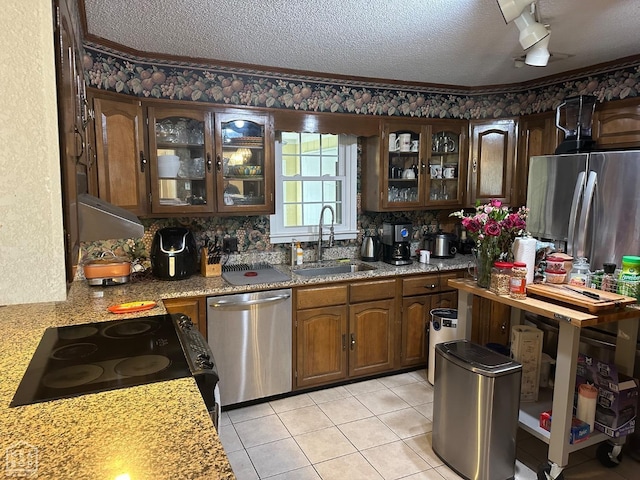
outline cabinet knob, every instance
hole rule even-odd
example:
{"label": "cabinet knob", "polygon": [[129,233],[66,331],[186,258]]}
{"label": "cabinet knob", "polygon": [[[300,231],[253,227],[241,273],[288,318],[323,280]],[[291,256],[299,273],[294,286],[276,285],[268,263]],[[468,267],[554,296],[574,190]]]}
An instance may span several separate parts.
{"label": "cabinet knob", "polygon": [[477,172],[477,160],[475,157],[472,162],[472,172],[475,173]]}
{"label": "cabinet knob", "polygon": [[144,153],[142,150],[139,152],[140,160],[140,168],[141,172],[144,172],[147,161],[144,155]]}
{"label": "cabinet knob", "polygon": [[342,334],[342,350],[345,351],[346,349],[346,334]]}
{"label": "cabinet knob", "polygon": [[[212,171],[212,161],[210,153],[207,153],[207,171],[210,172]],[[219,164],[220,160],[220,156],[218,154],[217,159],[218,172],[219,170],[220,172],[220,168]]]}
{"label": "cabinet knob", "polygon": [[353,350],[355,346],[355,338],[353,332],[350,336],[351,341],[350,342],[350,346],[351,350]]}
{"label": "cabinet knob", "polygon": [[506,322],[503,322],[501,326],[501,330],[503,334],[504,333],[506,332]]}

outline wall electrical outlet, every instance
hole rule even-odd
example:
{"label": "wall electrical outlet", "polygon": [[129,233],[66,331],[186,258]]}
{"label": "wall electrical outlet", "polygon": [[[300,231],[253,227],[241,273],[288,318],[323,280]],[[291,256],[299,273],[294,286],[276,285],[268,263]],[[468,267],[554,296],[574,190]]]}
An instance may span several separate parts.
{"label": "wall electrical outlet", "polygon": [[234,253],[238,251],[238,242],[237,238],[233,237],[229,237],[231,238],[224,238],[223,241],[223,252],[226,253]]}

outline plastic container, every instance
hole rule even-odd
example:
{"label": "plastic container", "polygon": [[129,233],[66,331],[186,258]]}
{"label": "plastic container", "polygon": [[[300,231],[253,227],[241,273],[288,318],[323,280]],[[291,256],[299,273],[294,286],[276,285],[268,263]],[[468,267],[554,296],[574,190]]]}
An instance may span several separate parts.
{"label": "plastic container", "polygon": [[526,262],[514,262],[509,283],[509,297],[515,299],[522,299],[526,298],[527,270]]}
{"label": "plastic container", "polygon": [[546,258],[546,266],[545,270],[547,271],[556,272],[560,270],[565,270],[565,261],[562,257],[550,256]]}
{"label": "plastic container", "polygon": [[594,430],[596,407],[596,401],[598,393],[598,389],[592,385],[582,384],[578,388],[578,395],[576,413],[576,418],[588,424],[590,428],[590,433]]}
{"label": "plastic container", "polygon": [[587,285],[587,278],[589,274],[590,265],[585,257],[580,257],[574,262],[572,270],[569,274],[569,278],[568,283],[572,285],[585,286]]}
{"label": "plastic container", "polygon": [[638,286],[638,282],[640,282],[640,257],[636,256],[622,256],[622,268],[619,276],[618,287],[617,289],[619,294],[633,297],[640,298],[640,294]]}
{"label": "plastic container", "polygon": [[511,275],[511,271],[513,267],[513,263],[496,261],[492,267],[490,283],[490,291],[498,295],[509,295],[509,287]]}
{"label": "plastic container", "polygon": [[554,284],[561,284],[565,282],[566,278],[567,275],[565,270],[562,270],[557,272],[553,272],[545,271],[545,274],[546,282]]}

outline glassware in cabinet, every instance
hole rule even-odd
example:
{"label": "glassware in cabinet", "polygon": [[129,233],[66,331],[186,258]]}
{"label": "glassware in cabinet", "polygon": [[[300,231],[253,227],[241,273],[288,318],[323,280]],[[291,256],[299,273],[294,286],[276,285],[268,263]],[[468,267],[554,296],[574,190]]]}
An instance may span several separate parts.
{"label": "glassware in cabinet", "polygon": [[213,191],[213,181],[211,175],[211,154],[209,145],[209,113],[201,111],[172,111],[149,108],[150,124],[150,136],[151,150],[155,166],[152,170],[152,212],[157,213],[186,212],[214,212]]}
{"label": "glassware in cabinet", "polygon": [[386,159],[386,174],[385,179],[387,195],[385,203],[387,207],[412,206],[418,206],[421,201],[421,180],[422,172],[420,171],[421,159],[422,134],[420,129],[396,128],[390,127],[387,140]]}
{"label": "glassware in cabinet", "polygon": [[267,116],[242,116],[227,114],[216,114],[216,126],[219,137],[218,164],[218,188],[219,192],[218,205],[218,211],[251,211],[270,212],[273,204],[269,180],[271,176],[269,157],[269,124]]}
{"label": "glassware in cabinet", "polygon": [[460,133],[453,131],[441,130],[432,134],[431,143],[431,149],[427,174],[428,180],[428,203],[432,204],[449,203],[454,203],[456,204],[460,202],[460,160],[461,156]]}

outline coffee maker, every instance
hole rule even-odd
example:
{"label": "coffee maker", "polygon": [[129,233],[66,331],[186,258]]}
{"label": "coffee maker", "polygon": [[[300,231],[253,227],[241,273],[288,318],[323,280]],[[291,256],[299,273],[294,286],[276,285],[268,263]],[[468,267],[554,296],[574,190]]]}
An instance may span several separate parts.
{"label": "coffee maker", "polygon": [[387,222],[383,222],[383,233],[382,237],[383,253],[383,261],[393,265],[407,265],[413,263],[410,259],[411,251],[411,244],[410,244],[412,228],[412,224],[408,221],[400,221],[391,223]]}
{"label": "coffee maker", "polygon": [[[592,127],[592,119],[597,98],[593,96],[582,95],[568,98],[556,108],[556,127],[564,132],[565,138],[557,147],[555,154],[561,154],[585,152],[591,151],[596,144],[591,135]],[[564,125],[561,125],[561,117],[564,117]]]}

